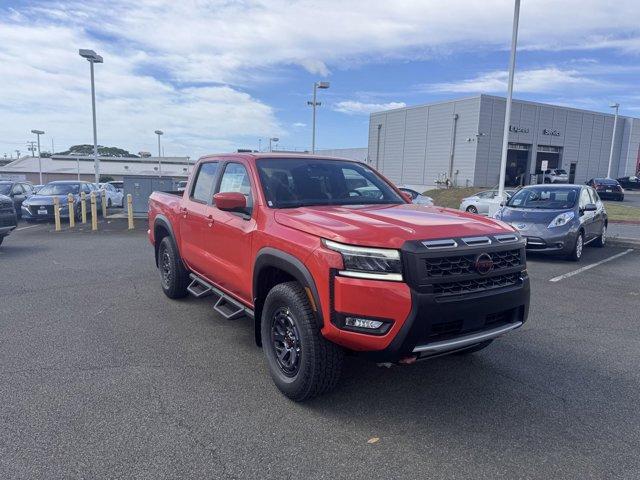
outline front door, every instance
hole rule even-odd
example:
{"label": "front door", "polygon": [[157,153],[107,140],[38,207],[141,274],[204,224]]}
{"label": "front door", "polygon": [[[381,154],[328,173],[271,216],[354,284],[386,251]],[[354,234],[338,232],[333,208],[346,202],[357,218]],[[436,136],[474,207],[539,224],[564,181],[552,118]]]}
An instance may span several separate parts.
{"label": "front door", "polygon": [[247,203],[247,213],[228,212],[220,210],[213,205],[207,207],[207,212],[212,218],[212,227],[206,232],[205,241],[207,248],[207,267],[206,276],[221,288],[247,303],[252,305],[252,282],[248,275],[252,266],[251,243],[256,224],[253,215],[253,203],[255,196],[255,189],[252,185],[247,168],[242,163],[230,162],[225,165],[216,193],[223,192],[240,192],[245,196]]}
{"label": "front door", "polygon": [[587,186],[581,189],[579,200],[579,210],[581,217],[581,223],[584,229],[585,233],[585,241],[588,241],[594,237],[595,233],[594,222],[595,220],[596,212],[592,211],[583,211],[587,204],[592,203],[592,201]]}

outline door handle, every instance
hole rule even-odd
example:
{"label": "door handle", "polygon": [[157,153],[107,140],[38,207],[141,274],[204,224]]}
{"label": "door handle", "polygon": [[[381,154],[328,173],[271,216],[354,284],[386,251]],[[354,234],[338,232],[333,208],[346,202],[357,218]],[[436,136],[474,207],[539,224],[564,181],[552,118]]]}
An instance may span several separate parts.
{"label": "door handle", "polygon": [[183,216],[183,218],[186,218],[187,216],[187,208],[185,207],[181,207],[180,206],[179,211]]}
{"label": "door handle", "polygon": [[208,226],[211,227],[212,227],[213,223],[214,223],[213,216],[214,215],[211,214],[207,215],[208,222]]}

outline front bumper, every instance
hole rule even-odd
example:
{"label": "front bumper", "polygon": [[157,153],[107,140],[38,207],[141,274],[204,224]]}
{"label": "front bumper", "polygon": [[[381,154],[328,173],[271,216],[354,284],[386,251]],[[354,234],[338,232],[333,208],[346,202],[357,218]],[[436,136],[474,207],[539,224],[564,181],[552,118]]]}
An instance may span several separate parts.
{"label": "front bumper", "polygon": [[579,229],[572,222],[564,226],[551,228],[541,224],[529,224],[526,229],[520,230],[521,234],[526,241],[526,248],[528,252],[567,254],[574,248]]}
{"label": "front bumper", "polygon": [[[22,214],[22,218],[28,220],[52,220],[55,218],[53,205],[31,205],[27,207],[22,206],[21,212]],[[60,206],[60,218],[68,219],[69,215],[69,211],[68,204],[64,206]],[[39,213],[39,212],[43,206],[46,210],[46,214]],[[75,209],[80,208],[79,204],[76,204]]]}

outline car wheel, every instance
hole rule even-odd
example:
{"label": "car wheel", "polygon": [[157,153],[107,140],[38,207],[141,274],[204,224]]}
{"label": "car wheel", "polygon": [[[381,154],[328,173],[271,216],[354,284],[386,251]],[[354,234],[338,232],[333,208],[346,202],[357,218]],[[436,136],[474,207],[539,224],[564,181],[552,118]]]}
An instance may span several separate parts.
{"label": "car wheel", "polygon": [[489,340],[487,340],[474,345],[468,348],[455,353],[455,355],[465,355],[479,351],[489,346],[493,341],[493,339]]}
{"label": "car wheel", "polygon": [[577,237],[572,251],[567,257],[569,260],[577,262],[582,258],[582,256],[584,245],[584,235],[581,231]]}
{"label": "car wheel", "polygon": [[602,248],[606,245],[607,226],[606,223],[603,227],[601,235],[594,241],[594,246]]}
{"label": "car wheel", "polygon": [[261,326],[262,342],[268,368],[275,384],[282,393],[294,401],[304,401],[333,389],[339,380],[343,359],[343,350],[338,346],[326,340],[321,334],[307,296],[298,282],[288,282],[274,286],[268,294],[262,311]]}
{"label": "car wheel", "polygon": [[477,214],[478,212],[477,208],[475,206],[471,205],[466,208],[466,211],[470,213]]}
{"label": "car wheel", "polygon": [[183,265],[173,241],[168,235],[161,240],[158,250],[158,267],[160,271],[162,288],[166,296],[173,299],[182,298],[188,294],[187,287],[189,283],[189,276],[187,271]]}

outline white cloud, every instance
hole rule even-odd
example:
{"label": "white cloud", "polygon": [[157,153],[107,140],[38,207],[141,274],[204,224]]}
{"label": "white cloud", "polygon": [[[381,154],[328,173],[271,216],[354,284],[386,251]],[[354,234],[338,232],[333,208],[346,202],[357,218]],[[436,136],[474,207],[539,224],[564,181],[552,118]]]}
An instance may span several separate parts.
{"label": "white cloud", "polygon": [[[570,88],[581,87],[591,88],[605,86],[604,82],[586,76],[577,70],[566,70],[554,67],[516,71],[514,82],[514,88],[517,92],[540,93],[560,92]],[[440,93],[488,93],[495,92],[504,93],[507,89],[508,75],[507,71],[492,71],[473,78],[459,81],[428,84],[421,87],[426,91]]]}
{"label": "white cloud", "polygon": [[335,104],[333,108],[335,111],[348,114],[365,115],[375,112],[405,107],[407,105],[403,102],[373,103],[365,103],[357,101],[342,101]]}
{"label": "white cloud", "polygon": [[308,125],[306,123],[300,122],[296,122],[291,125],[295,128],[304,128]]}

